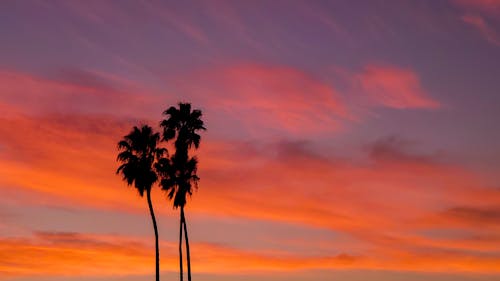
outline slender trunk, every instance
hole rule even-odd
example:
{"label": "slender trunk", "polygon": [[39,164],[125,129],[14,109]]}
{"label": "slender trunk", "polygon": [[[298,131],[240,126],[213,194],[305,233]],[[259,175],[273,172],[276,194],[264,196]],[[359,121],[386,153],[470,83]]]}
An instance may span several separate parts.
{"label": "slender trunk", "polygon": [[188,281],[191,281],[191,270],[190,257],[190,253],[188,237],[186,221],[183,207],[181,207],[181,213],[182,219],[184,226],[184,231],[186,247],[187,257],[187,265],[188,277]]}
{"label": "slender trunk", "polygon": [[155,249],[156,253],[155,258],[156,272],[155,270],[156,276],[156,281],[160,281],[159,264],[159,249],[158,236],[158,232],[156,220],[151,200],[151,189],[147,190],[147,199],[150,212],[153,223],[154,230],[155,236]]}
{"label": "slender trunk", "polygon": [[180,269],[180,281],[183,281],[183,268],[182,251],[182,237],[183,223],[182,216],[182,212],[181,210],[180,225],[179,243],[179,259],[180,265],[179,263]]}

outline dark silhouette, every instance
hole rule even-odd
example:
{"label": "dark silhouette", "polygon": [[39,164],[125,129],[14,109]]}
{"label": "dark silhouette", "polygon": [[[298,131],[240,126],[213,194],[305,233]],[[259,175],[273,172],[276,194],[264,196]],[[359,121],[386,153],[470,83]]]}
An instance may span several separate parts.
{"label": "dark silhouette", "polygon": [[169,159],[163,158],[158,162],[157,169],[162,177],[160,184],[163,190],[167,192],[169,199],[173,201],[174,208],[180,208],[179,259],[180,257],[180,280],[183,281],[182,252],[182,237],[183,229],[186,244],[187,260],[188,281],[191,281],[190,253],[187,229],[184,208],[186,204],[187,195],[192,195],[193,187],[197,188],[199,178],[197,175],[197,157],[189,157],[189,151],[193,146],[196,150],[199,146],[201,137],[197,132],[201,130],[206,130],[201,119],[202,113],[200,110],[191,110],[191,104],[187,103],[179,103],[179,109],[173,106],[162,113],[168,117],[160,123],[163,130],[163,140],[168,142],[175,139],[175,154]]}
{"label": "dark silhouette", "polygon": [[145,125],[141,128],[134,126],[131,132],[122,139],[118,144],[119,153],[117,159],[122,163],[116,171],[117,174],[121,174],[128,185],[133,185],[138,191],[141,198],[146,192],[149,209],[153,224],[155,235],[156,265],[156,281],[159,281],[159,256],[158,233],[157,225],[151,200],[151,189],[153,185],[159,179],[154,168],[157,162],[163,160],[163,155],[168,153],[166,149],[158,147],[160,139],[160,134],[154,132],[150,126]]}

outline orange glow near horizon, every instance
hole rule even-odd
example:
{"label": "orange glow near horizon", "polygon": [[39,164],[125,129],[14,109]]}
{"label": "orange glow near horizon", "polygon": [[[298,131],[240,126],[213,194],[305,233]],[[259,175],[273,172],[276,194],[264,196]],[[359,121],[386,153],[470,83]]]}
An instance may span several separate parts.
{"label": "orange glow near horizon", "polygon": [[[18,239],[4,239],[0,241],[0,247],[2,251],[0,272],[8,276],[42,276],[46,275],[79,276],[105,276],[137,274],[148,274],[154,258],[151,254],[155,250],[149,239],[108,235],[104,236],[68,233],[35,233],[32,238]],[[300,257],[278,252],[267,252],[245,251],[203,243],[193,243],[196,255],[193,261],[195,271],[202,273],[218,273],[221,268],[225,269],[224,273],[280,271],[316,269],[353,269],[358,268],[388,270],[404,270],[440,272],[453,271],[464,272],[483,272],[498,273],[497,260],[489,257],[465,258],[444,253],[416,258],[400,251],[389,251],[384,259],[362,256],[352,256],[345,254],[327,257]],[[162,270],[166,272],[177,270],[176,243],[161,241],[161,255]],[[8,266],[15,263],[16,267]]]}

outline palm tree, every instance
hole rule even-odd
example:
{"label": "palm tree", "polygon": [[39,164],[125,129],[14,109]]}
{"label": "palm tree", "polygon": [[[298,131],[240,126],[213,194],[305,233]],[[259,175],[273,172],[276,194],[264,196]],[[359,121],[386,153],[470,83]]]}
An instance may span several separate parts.
{"label": "palm tree", "polygon": [[199,146],[201,138],[197,131],[206,130],[204,123],[201,119],[202,113],[200,110],[191,110],[191,104],[187,103],[179,103],[179,109],[173,106],[162,113],[168,117],[159,124],[163,129],[163,140],[167,142],[174,139],[175,153],[170,159],[162,159],[157,166],[158,170],[162,176],[160,184],[163,190],[167,192],[169,199],[173,201],[174,208],[180,208],[179,256],[180,260],[180,280],[183,281],[182,252],[182,237],[183,229],[186,244],[188,281],[191,281],[191,277],[190,254],[188,236],[184,209],[187,197],[192,195],[193,189],[198,187],[197,164],[198,162],[196,157],[189,157],[189,149],[194,146],[196,150]]}
{"label": "palm tree", "polygon": [[154,183],[158,181],[158,176],[154,167],[156,163],[162,159],[164,155],[168,153],[166,149],[158,147],[160,139],[160,134],[154,132],[150,126],[145,125],[140,128],[134,126],[131,132],[122,139],[118,144],[119,153],[117,159],[121,164],[115,173],[122,175],[123,179],[129,186],[132,185],[138,190],[140,196],[143,197],[145,191],[146,192],[149,209],[153,224],[155,236],[156,264],[156,281],[159,281],[159,256],[158,233],[157,224],[151,200],[151,189]]}

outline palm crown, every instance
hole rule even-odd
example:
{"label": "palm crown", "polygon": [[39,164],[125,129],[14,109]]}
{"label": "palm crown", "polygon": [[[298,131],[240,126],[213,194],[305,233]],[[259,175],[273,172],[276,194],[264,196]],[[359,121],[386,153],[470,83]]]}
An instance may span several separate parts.
{"label": "palm crown", "polygon": [[118,149],[121,151],[116,159],[122,163],[116,171],[117,174],[121,174],[128,185],[134,185],[142,197],[144,192],[150,190],[152,186],[158,179],[158,177],[154,167],[155,160],[163,159],[161,158],[166,152],[166,148],[159,148],[158,145],[160,138],[160,133],[154,133],[152,127],[145,125],[140,128],[135,126],[129,134],[125,136],[118,144]]}
{"label": "palm crown", "polygon": [[202,120],[201,121],[202,112],[199,110],[191,110],[191,104],[187,103],[179,103],[179,108],[172,106],[162,113],[169,117],[160,123],[163,128],[163,140],[168,141],[173,139],[177,136],[175,143],[176,149],[180,148],[182,150],[189,148],[193,145],[198,149],[200,141],[200,136],[197,131],[206,129]]}
{"label": "palm crown", "polygon": [[193,186],[197,188],[197,183],[199,179],[197,175],[197,161],[196,157],[188,157],[188,150],[193,146],[198,149],[200,142],[200,136],[197,132],[200,130],[205,130],[204,124],[201,119],[202,113],[200,110],[191,110],[191,105],[188,103],[179,103],[179,109],[173,106],[162,113],[168,117],[159,124],[163,127],[163,138],[166,142],[177,137],[175,141],[175,154],[169,159],[163,159],[158,162],[157,169],[163,177],[160,183],[162,189],[166,191],[169,198],[174,200],[174,208],[183,207],[186,203],[186,196],[192,194]]}

